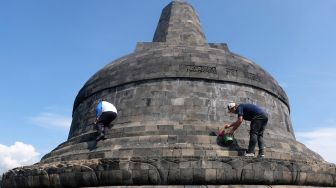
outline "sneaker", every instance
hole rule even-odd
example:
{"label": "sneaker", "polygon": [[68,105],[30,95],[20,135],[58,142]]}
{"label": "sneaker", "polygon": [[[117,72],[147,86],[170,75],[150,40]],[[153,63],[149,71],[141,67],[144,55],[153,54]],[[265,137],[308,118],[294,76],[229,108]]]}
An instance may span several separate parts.
{"label": "sneaker", "polygon": [[265,157],[264,152],[264,150],[259,150],[258,157],[260,158],[264,158]]}
{"label": "sneaker", "polygon": [[245,153],[245,155],[243,156],[248,157],[254,157],[254,153]]}
{"label": "sneaker", "polygon": [[258,157],[260,158],[264,158],[266,156],[263,154],[259,154]]}

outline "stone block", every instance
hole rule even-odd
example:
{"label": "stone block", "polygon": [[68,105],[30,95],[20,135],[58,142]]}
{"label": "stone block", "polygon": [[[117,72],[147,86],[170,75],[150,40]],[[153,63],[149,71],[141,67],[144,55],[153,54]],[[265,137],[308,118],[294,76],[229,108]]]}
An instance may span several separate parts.
{"label": "stone block", "polygon": [[189,162],[191,163],[190,164],[192,168],[198,169],[202,167],[202,161],[200,160],[194,160]]}
{"label": "stone block", "polygon": [[195,139],[195,137],[194,136],[182,135],[177,135],[177,142],[180,143],[193,143]]}
{"label": "stone block", "polygon": [[140,149],[136,148],[138,149],[133,149],[133,156],[136,157],[148,157],[146,156],[156,157],[154,156],[158,157],[162,156],[162,149],[158,149],[152,148],[154,149],[148,148],[138,148]]}
{"label": "stone block", "polygon": [[184,98],[174,98],[176,99],[171,99],[171,104],[174,106],[184,106]]}
{"label": "stone block", "polygon": [[201,160],[201,168],[208,169],[209,169],[213,168],[212,163],[213,165],[213,161],[205,160]]}
{"label": "stone block", "polygon": [[[191,163],[190,161],[183,161],[179,163],[179,168],[182,169],[188,169],[192,168]],[[181,173],[182,175],[182,170]]]}
{"label": "stone block", "polygon": [[273,175],[273,171],[264,171],[264,179],[266,184],[272,184],[274,181]]}
{"label": "stone block", "polygon": [[163,143],[167,143],[168,141],[168,135],[160,135],[160,142]]}
{"label": "stone block", "polygon": [[293,176],[291,171],[282,171],[282,181],[287,184],[292,184],[293,182]]}
{"label": "stone block", "polygon": [[104,182],[100,182],[104,185],[118,185],[122,183],[122,171],[120,170],[111,170],[109,171],[102,171],[101,174],[101,180]]}
{"label": "stone block", "polygon": [[161,142],[161,135],[152,135],[151,137],[150,135],[149,142],[152,143],[157,143]]}
{"label": "stone block", "polygon": [[[49,174],[49,179],[50,185],[59,186],[61,186],[61,182],[60,179],[59,174]],[[9,185],[8,187],[10,187]]]}
{"label": "stone block", "polygon": [[176,168],[172,169],[169,169],[168,172],[167,179],[167,183],[171,185],[181,184],[181,182],[180,169]]}
{"label": "stone block", "polygon": [[300,185],[304,185],[306,183],[307,173],[305,172],[299,172],[298,179],[297,178],[297,183]]}
{"label": "stone block", "polygon": [[273,175],[274,183],[277,184],[286,184],[286,181],[283,180],[283,175],[282,171],[275,171],[277,170],[273,171]]}
{"label": "stone block", "polygon": [[229,156],[229,151],[225,150],[216,150],[216,155],[220,157],[227,156]]}
{"label": "stone block", "polygon": [[241,181],[240,180],[240,173],[238,177],[238,175],[237,170],[231,169],[233,168],[229,165],[223,165],[223,167],[221,168],[217,168],[216,171],[216,179],[217,184],[230,184]]}
{"label": "stone block", "polygon": [[243,169],[242,172],[241,176],[241,180],[248,183],[253,184],[255,180],[254,177],[254,173],[256,173],[252,170],[247,169]]}
{"label": "stone block", "polygon": [[204,150],[196,150],[194,151],[195,155],[196,156],[197,156],[201,157],[206,156],[206,151]]}
{"label": "stone block", "polygon": [[174,150],[172,149],[163,149],[162,152],[163,152],[162,155],[164,157],[172,157],[173,155]]}
{"label": "stone block", "polygon": [[216,173],[216,169],[205,169],[205,180],[207,184],[216,184],[216,176],[217,178]]}
{"label": "stone block", "polygon": [[139,142],[142,143],[142,142],[145,143],[149,143],[150,141],[151,136],[149,135],[145,136],[139,136]]}
{"label": "stone block", "polygon": [[147,184],[148,180],[148,170],[133,170],[132,173],[132,182],[135,184],[140,185]]}
{"label": "stone block", "polygon": [[174,149],[172,155],[174,157],[181,157],[182,155],[182,149]]}
{"label": "stone block", "polygon": [[174,125],[157,125],[158,130],[161,131],[173,131],[174,129]]}
{"label": "stone block", "polygon": [[160,175],[158,170],[149,170],[148,173],[148,184],[157,185],[161,183]]}
{"label": "stone block", "polygon": [[185,156],[194,156],[194,149],[182,149],[182,154],[183,158]]}
{"label": "stone block", "polygon": [[177,141],[177,136],[175,135],[168,135],[168,143],[176,143]]}
{"label": "stone block", "polygon": [[216,151],[214,150],[206,150],[205,153],[206,156],[209,157],[216,157],[217,155]]}
{"label": "stone block", "polygon": [[210,136],[198,135],[197,138],[197,143],[208,144],[210,144]]}
{"label": "stone block", "polygon": [[205,179],[205,169],[199,168],[194,168],[193,171],[193,183],[196,184],[206,184]]}
{"label": "stone block", "polygon": [[182,184],[186,185],[191,183],[189,182],[193,182],[193,169],[191,168],[183,168],[181,169],[180,170],[180,183],[178,184]]}
{"label": "stone block", "polygon": [[122,150],[120,151],[119,152],[119,157],[122,158],[129,157],[133,155],[133,150]]}

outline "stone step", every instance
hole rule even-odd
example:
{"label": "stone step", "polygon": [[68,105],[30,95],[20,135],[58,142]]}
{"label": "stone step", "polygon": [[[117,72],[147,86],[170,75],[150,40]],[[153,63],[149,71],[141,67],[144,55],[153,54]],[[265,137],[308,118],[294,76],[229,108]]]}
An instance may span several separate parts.
{"label": "stone step", "polygon": [[[51,161],[67,159],[75,160],[93,158],[116,157],[130,157],[153,156],[157,157],[166,156],[178,156],[182,157],[193,156],[211,156],[215,157],[228,156],[240,156],[244,154],[245,148],[223,147],[217,145],[211,144],[174,143],[155,143],[151,142],[134,144],[134,143],[117,144],[113,142],[116,140],[108,139],[97,143],[93,141],[85,143],[81,143],[61,148],[50,153],[49,156],[44,159],[44,161]],[[298,152],[294,153],[278,149],[270,149],[266,149],[266,158],[282,159],[287,160],[295,159],[296,160],[304,161],[313,156],[306,154],[308,153]],[[318,161],[318,158],[312,158]]]}

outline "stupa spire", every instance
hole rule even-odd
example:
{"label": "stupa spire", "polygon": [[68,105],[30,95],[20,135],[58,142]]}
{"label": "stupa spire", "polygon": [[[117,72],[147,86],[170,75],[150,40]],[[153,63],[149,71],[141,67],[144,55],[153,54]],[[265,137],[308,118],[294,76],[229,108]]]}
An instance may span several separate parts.
{"label": "stupa spire", "polygon": [[174,0],[164,8],[161,15],[156,31],[154,35],[153,42],[165,42],[171,44],[198,45],[203,45],[207,43],[205,36],[202,30],[200,22],[196,12],[192,6],[184,1],[178,0]]}

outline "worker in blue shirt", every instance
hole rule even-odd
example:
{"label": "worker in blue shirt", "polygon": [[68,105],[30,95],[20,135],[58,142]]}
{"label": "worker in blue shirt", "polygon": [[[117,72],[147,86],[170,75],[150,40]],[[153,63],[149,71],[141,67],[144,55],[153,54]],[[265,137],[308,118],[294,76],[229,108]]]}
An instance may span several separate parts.
{"label": "worker in blue shirt", "polygon": [[242,124],[243,120],[251,121],[250,126],[250,134],[249,145],[247,150],[244,156],[248,156],[252,157],[254,156],[256,143],[258,143],[259,151],[259,157],[265,157],[264,150],[263,133],[268,121],[268,115],[263,109],[256,105],[252,104],[241,104],[237,105],[236,103],[229,103],[227,107],[229,113],[233,113],[238,115],[238,117],[237,121],[229,125],[229,124],[225,125],[224,128],[233,128],[227,133],[232,134],[233,134],[238,127]]}
{"label": "worker in blue shirt", "polygon": [[97,105],[96,108],[96,119],[94,123],[95,124],[97,125],[98,135],[99,136],[95,139],[98,141],[102,139],[105,139],[105,130],[108,125],[117,117],[117,111],[116,107],[112,104],[103,99],[101,100],[99,100]]}

